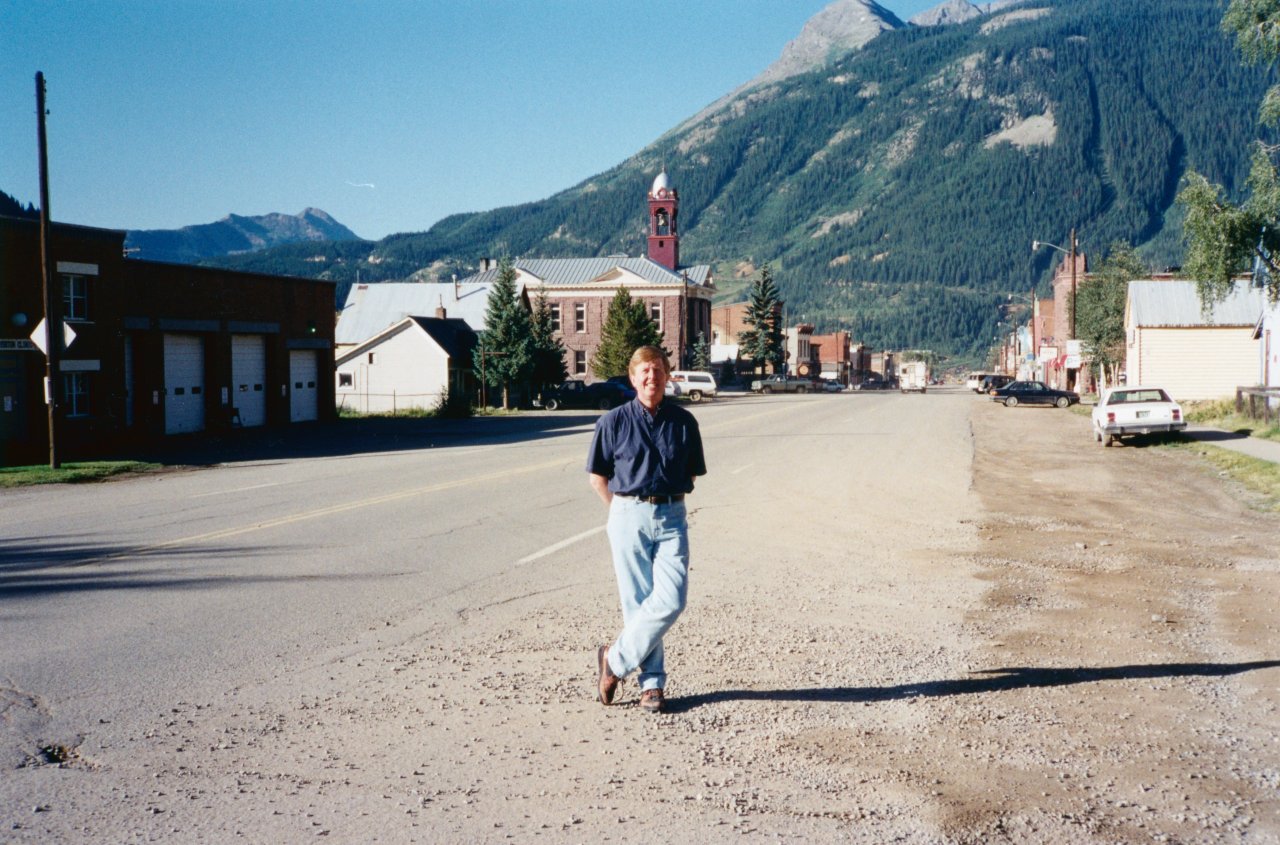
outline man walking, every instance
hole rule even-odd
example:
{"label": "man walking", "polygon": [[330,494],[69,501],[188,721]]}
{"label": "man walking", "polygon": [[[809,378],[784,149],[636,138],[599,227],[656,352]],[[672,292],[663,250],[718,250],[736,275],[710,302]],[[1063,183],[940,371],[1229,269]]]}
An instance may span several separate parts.
{"label": "man walking", "polygon": [[603,415],[597,423],[587,462],[591,486],[609,508],[608,532],[623,614],[623,629],[615,641],[597,650],[597,694],[601,704],[610,705],[620,684],[631,672],[639,670],[640,708],[652,714],[664,710],[665,669],[662,638],[686,606],[689,555],[685,496],[693,491],[694,478],[706,472],[702,443],[696,419],[687,410],[663,399],[670,369],[663,349],[646,345],[633,352],[628,370],[637,398]]}

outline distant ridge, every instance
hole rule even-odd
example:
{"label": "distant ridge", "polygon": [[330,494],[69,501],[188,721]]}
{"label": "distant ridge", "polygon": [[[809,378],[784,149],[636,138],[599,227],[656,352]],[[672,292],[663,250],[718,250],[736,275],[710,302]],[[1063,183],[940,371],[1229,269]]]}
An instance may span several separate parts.
{"label": "distant ridge", "polygon": [[361,241],[356,234],[320,209],[308,208],[296,215],[274,213],[258,216],[230,215],[214,223],[187,226],[176,230],[134,230],[127,233],[125,246],[135,258],[180,263],[195,263],[208,259],[247,253],[291,243],[329,241]]}

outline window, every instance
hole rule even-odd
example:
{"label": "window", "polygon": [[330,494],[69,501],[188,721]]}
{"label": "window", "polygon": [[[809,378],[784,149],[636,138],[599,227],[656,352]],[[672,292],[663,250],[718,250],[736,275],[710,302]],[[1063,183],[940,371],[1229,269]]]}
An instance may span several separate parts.
{"label": "window", "polygon": [[585,375],[587,370],[586,350],[575,350],[574,355],[574,375]]}
{"label": "window", "polygon": [[662,306],[660,302],[652,302],[649,306],[649,310],[650,318],[661,331],[662,325]]}
{"label": "window", "polygon": [[554,331],[561,331],[561,308],[560,303],[549,303],[551,329]]}
{"label": "window", "polygon": [[88,320],[88,280],[86,276],[70,274],[62,274],[63,310],[64,319],[75,320]]}
{"label": "window", "polygon": [[338,388],[353,388],[353,373],[338,373]]}
{"label": "window", "polygon": [[367,355],[367,363],[371,365],[376,363],[376,352],[368,352]]}
{"label": "window", "polygon": [[90,383],[90,374],[83,372],[64,373],[64,403],[67,417],[89,417]]}
{"label": "window", "polygon": [[577,332],[584,333],[587,331],[586,320],[586,307],[585,303],[575,303],[575,327]]}

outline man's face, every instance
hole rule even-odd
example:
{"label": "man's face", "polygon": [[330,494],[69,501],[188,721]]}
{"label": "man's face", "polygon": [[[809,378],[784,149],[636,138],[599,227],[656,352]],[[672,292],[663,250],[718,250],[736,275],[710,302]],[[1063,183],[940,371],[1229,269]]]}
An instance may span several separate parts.
{"label": "man's face", "polygon": [[630,379],[642,404],[650,408],[656,407],[662,400],[668,378],[668,374],[664,363],[661,359],[641,362],[633,367],[630,372]]}

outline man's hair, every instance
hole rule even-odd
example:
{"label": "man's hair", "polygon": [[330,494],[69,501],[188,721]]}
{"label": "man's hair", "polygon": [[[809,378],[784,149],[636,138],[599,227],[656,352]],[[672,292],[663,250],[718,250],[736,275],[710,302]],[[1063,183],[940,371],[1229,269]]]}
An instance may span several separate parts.
{"label": "man's hair", "polygon": [[653,361],[661,361],[666,372],[670,373],[670,364],[666,352],[662,348],[652,345],[646,345],[638,348],[633,352],[628,365],[628,373],[633,372],[640,365]]}

